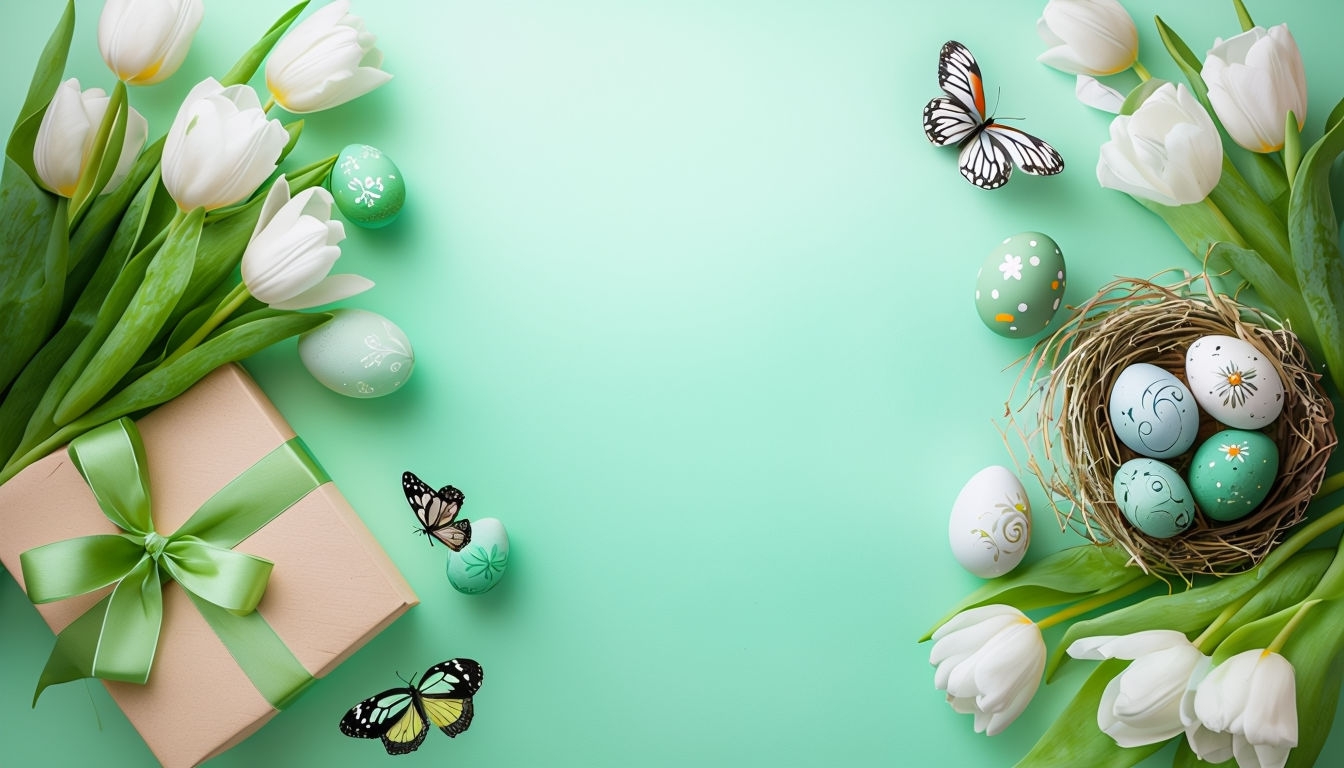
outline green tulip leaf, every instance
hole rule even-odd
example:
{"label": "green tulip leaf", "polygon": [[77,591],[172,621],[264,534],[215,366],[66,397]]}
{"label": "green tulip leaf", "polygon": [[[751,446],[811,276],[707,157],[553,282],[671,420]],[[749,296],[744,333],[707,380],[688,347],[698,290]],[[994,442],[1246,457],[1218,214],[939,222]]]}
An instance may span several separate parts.
{"label": "green tulip leaf", "polygon": [[1269,266],[1257,251],[1238,247],[1226,242],[1213,243],[1209,253],[1208,268],[1213,272],[1231,268],[1246,280],[1255,290],[1264,305],[1273,308],[1274,314],[1296,334],[1314,358],[1318,359],[1322,352],[1310,314],[1303,300],[1294,275],[1289,275],[1287,279]]}
{"label": "green tulip leaf", "polygon": [[1330,112],[1326,120],[1324,129],[1327,133],[1334,128],[1341,120],[1344,120],[1344,98],[1342,98]]}
{"label": "green tulip leaf", "polygon": [[7,143],[6,154],[32,180],[37,179],[33,155],[35,142],[46,107],[59,86],[68,55],[75,22],[75,9],[73,0],[69,0],[63,13],[38,60],[24,103],[20,109],[18,118]]}
{"label": "green tulip leaf", "polygon": [[1213,111],[1207,97],[1208,89],[1201,75],[1202,63],[1185,42],[1159,16],[1155,16],[1155,22],[1161,39],[1168,52],[1188,81],[1192,92],[1209,113],[1213,116]]}
{"label": "green tulip leaf", "polygon": [[83,218],[91,204],[111,179],[117,167],[125,141],[129,112],[125,82],[118,80],[113,90],[98,129],[95,135],[74,193],[71,198],[68,220],[72,231]]}
{"label": "green tulip leaf", "polygon": [[1288,110],[1285,121],[1285,142],[1283,148],[1283,154],[1286,176],[1291,186],[1294,179],[1302,157],[1302,149],[1300,133],[1297,118],[1293,111]]}
{"label": "green tulip leaf", "polygon": [[72,422],[108,395],[112,388],[132,367],[149,346],[180,299],[190,281],[205,211],[198,209],[185,215],[170,228],[164,243],[147,266],[143,279],[123,314],[56,409],[54,419],[59,425]]}
{"label": "green tulip leaf", "polygon": [[250,48],[219,81],[225,86],[248,83],[274,46],[281,38],[308,4],[308,0],[304,0],[283,14],[263,35],[259,41]]}
{"label": "green tulip leaf", "polygon": [[1253,589],[1256,593],[1230,620],[1229,627],[1253,620],[1301,600],[1311,591],[1332,560],[1332,553],[1325,550],[1312,550],[1294,556],[1266,579],[1255,570],[1215,580],[1203,585],[1172,594],[1156,596],[1091,619],[1075,622],[1066,631],[1051,657],[1046,670],[1046,679],[1050,680],[1066,657],[1067,647],[1080,638],[1107,635],[1124,635],[1151,629],[1176,630],[1192,637],[1204,630],[1230,605]]}
{"label": "green tulip leaf", "polygon": [[1303,619],[1285,645],[1282,653],[1294,665],[1298,719],[1298,746],[1290,753],[1286,768],[1308,768],[1315,765],[1331,729],[1344,677],[1344,637],[1339,628],[1344,625],[1344,600],[1330,600],[1314,607]]}
{"label": "green tulip leaf", "polygon": [[58,321],[63,299],[68,247],[64,221],[67,202],[45,193],[8,157],[0,183],[0,208],[5,214],[0,230],[0,326],[0,346],[5,352],[0,358],[0,392],[4,391],[52,333]]}
{"label": "green tulip leaf", "polygon": [[1111,737],[1097,727],[1097,711],[1105,686],[1126,668],[1129,662],[1120,660],[1108,660],[1102,662],[1083,684],[1078,693],[1028,753],[1016,764],[1015,768],[1124,768],[1135,765],[1161,749],[1164,743],[1132,748],[1120,748]]}
{"label": "green tulip leaf", "polygon": [[1255,25],[1249,13],[1241,0],[1233,0],[1234,7],[1243,32],[1251,30]]}
{"label": "green tulip leaf", "polygon": [[1075,601],[1080,598],[1113,590],[1140,578],[1148,578],[1139,568],[1125,567],[1131,557],[1120,547],[1087,544],[1073,547],[1054,553],[1028,565],[1020,566],[1010,574],[990,581],[970,594],[936,624],[920,641],[928,640],[937,628],[964,610],[994,603],[1006,604],[1024,611]]}
{"label": "green tulip leaf", "polygon": [[221,365],[248,357],[275,343],[319,326],[332,316],[327,313],[309,313],[287,312],[278,316],[261,318],[232,328],[209,339],[171,363],[160,366],[123,389],[83,417],[77,425],[81,428],[90,429],[117,418],[146,410],[177,397],[206,375]]}
{"label": "green tulip leaf", "polygon": [[1246,182],[1228,158],[1224,155],[1222,176],[1208,198],[1230,222],[1235,222],[1235,232],[1243,239],[1247,246],[1259,252],[1268,265],[1272,268],[1285,280],[1291,279],[1294,275],[1290,241],[1283,223]]}
{"label": "green tulip leaf", "polygon": [[1132,115],[1145,100],[1160,87],[1169,82],[1158,78],[1148,78],[1131,90],[1124,100],[1119,113],[1121,115]]}
{"label": "green tulip leaf", "polygon": [[1334,212],[1329,185],[1331,165],[1344,148],[1344,128],[1337,124],[1310,149],[1303,158],[1293,186],[1289,212],[1288,232],[1299,285],[1322,346],[1326,368],[1337,387],[1344,389],[1344,317],[1340,313],[1344,298],[1344,256],[1340,250],[1338,225]]}

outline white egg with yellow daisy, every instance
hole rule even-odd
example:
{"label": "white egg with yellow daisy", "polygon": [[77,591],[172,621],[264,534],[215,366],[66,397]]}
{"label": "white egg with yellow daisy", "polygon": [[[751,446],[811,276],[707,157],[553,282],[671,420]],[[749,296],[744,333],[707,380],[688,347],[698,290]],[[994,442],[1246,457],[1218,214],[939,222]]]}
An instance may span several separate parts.
{"label": "white egg with yellow daisy", "polygon": [[1229,427],[1252,430],[1262,428],[1275,420],[1283,410],[1285,390],[1282,380],[1270,357],[1245,340],[1225,335],[1209,335],[1198,339],[1189,346],[1186,356],[1186,380],[1197,402],[1210,416]]}
{"label": "white egg with yellow daisy", "polygon": [[1275,442],[1262,432],[1231,429],[1215,433],[1196,449],[1189,471],[1188,485],[1201,512],[1213,521],[1227,522],[1239,519],[1255,510],[1270,492],[1277,476],[1279,456]]}

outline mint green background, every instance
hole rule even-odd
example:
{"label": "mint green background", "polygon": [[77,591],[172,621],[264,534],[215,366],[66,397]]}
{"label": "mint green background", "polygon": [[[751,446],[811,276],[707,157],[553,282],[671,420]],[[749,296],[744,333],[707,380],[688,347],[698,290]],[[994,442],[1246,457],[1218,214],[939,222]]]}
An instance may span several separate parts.
{"label": "mint green background", "polygon": [[[418,367],[405,390],[378,401],[347,400],[322,388],[301,367],[291,341],[248,361],[250,371],[310,445],[424,601],[217,766],[383,764],[380,746],[341,737],[335,723],[354,702],[452,655],[478,658],[487,672],[472,730],[452,742],[437,733],[397,765],[834,765],[1007,766],[1023,755],[1073,693],[1089,664],[1069,668],[1003,736],[983,738],[934,691],[927,647],[913,641],[977,581],[949,557],[946,516],[962,483],[984,465],[1009,462],[995,425],[1028,342],[1003,340],[982,327],[970,303],[977,267],[997,241],[1020,230],[1040,229],[1059,241],[1070,267],[1066,302],[1079,302],[1109,278],[1196,266],[1161,222],[1119,194],[1098,188],[1092,169],[1109,120],[1074,102],[1072,79],[1038,64],[1034,23],[1042,2],[710,1],[429,2],[357,2],[397,78],[378,93],[309,120],[295,160],[312,160],[355,140],[380,146],[403,168],[411,192],[401,219],[383,231],[350,229],[341,268],[369,275],[378,287],[348,302],[392,317],[416,343]],[[98,684],[50,690],[35,711],[27,702],[52,638],[9,576],[0,576],[0,764],[142,766],[153,758]],[[975,190],[955,173],[955,152],[926,143],[918,115],[936,90],[936,52],[947,38],[964,41],[980,58],[991,100],[1061,150],[1070,168],[1053,180],[1019,176],[997,193]],[[467,492],[466,516],[502,518],[512,535],[513,563],[500,588],[482,596],[457,595],[444,578],[445,553],[416,537],[398,486],[404,468]],[[207,16],[184,70],[165,84],[131,93],[159,136],[192,82],[223,70],[285,7],[279,2],[207,0]],[[1337,3],[1255,3],[1263,24],[1288,21],[1303,48],[1310,79],[1309,137],[1344,89]],[[60,2],[6,3],[0,123],[9,126]],[[1238,30],[1229,2],[1165,3],[1163,16],[1197,48]],[[83,0],[70,72],[88,84],[112,85],[95,49],[98,3]],[[1140,25],[1144,62],[1157,74],[1175,75],[1148,23],[1158,3],[1125,0]],[[1033,558],[1069,542],[1038,508]],[[1320,764],[1344,760],[1338,728]]]}

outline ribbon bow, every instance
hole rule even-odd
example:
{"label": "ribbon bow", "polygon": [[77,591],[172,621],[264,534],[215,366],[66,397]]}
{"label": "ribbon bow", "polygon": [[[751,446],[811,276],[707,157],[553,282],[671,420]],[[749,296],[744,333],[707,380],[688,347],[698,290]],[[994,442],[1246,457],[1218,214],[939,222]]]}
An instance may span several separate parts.
{"label": "ribbon bow", "polygon": [[125,533],[83,536],[52,543],[23,552],[19,557],[29,598],[35,603],[52,602],[116,585],[113,591],[60,633],[35,690],[34,702],[49,685],[90,677],[143,684],[148,680],[159,639],[163,613],[162,590],[165,581],[177,581],[263,695],[280,709],[313,679],[256,611],[274,565],[267,560],[231,549],[329,479],[296,438],[272,451],[205,502],[176,532],[166,536],[156,531],[152,517],[144,446],[134,423],[123,417],[76,438],[67,449],[73,463],[88,484],[102,512]]}

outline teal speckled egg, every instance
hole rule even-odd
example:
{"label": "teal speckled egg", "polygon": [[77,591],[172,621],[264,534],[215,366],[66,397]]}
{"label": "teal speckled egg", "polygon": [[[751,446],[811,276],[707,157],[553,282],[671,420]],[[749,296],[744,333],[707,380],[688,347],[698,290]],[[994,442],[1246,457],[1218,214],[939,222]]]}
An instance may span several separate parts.
{"label": "teal speckled egg", "polygon": [[1036,335],[1047,327],[1061,304],[1065,288],[1065,266],[1062,253],[1053,239],[1039,232],[1024,232],[1004,239],[989,255],[982,266],[976,280],[975,305],[982,322],[994,332],[1012,338],[1023,338]]}
{"label": "teal speckled egg", "polygon": [[509,561],[509,540],[503,524],[495,518],[485,518],[471,521],[471,540],[460,552],[450,552],[447,565],[447,575],[451,585],[460,592],[471,594],[481,593],[492,589],[503,576]]}
{"label": "teal speckled egg", "polygon": [[342,149],[330,176],[328,186],[337,208],[348,221],[363,228],[377,228],[385,226],[395,219],[404,204],[406,193],[405,183],[401,173],[393,161],[375,147],[362,144],[351,144]]}
{"label": "teal speckled egg", "polygon": [[383,316],[366,310],[346,308],[334,310],[329,321],[301,336],[298,343],[299,354],[304,365],[317,380],[333,391],[356,398],[369,398],[383,396],[400,388],[410,376],[414,367],[414,352],[409,340],[399,327]]}
{"label": "teal speckled egg", "polygon": [[1225,522],[1239,519],[1254,510],[1267,496],[1275,481],[1279,464],[1278,450],[1272,439],[1260,432],[1230,429],[1215,433],[1196,449],[1189,472],[1189,487],[1201,511],[1211,519]]}
{"label": "teal speckled egg", "polygon": [[1155,459],[1137,458],[1127,462],[1119,468],[1113,482],[1115,500],[1125,518],[1142,533],[1154,538],[1169,538],[1186,530],[1194,521],[1195,506],[1190,490],[1175,469]]}

